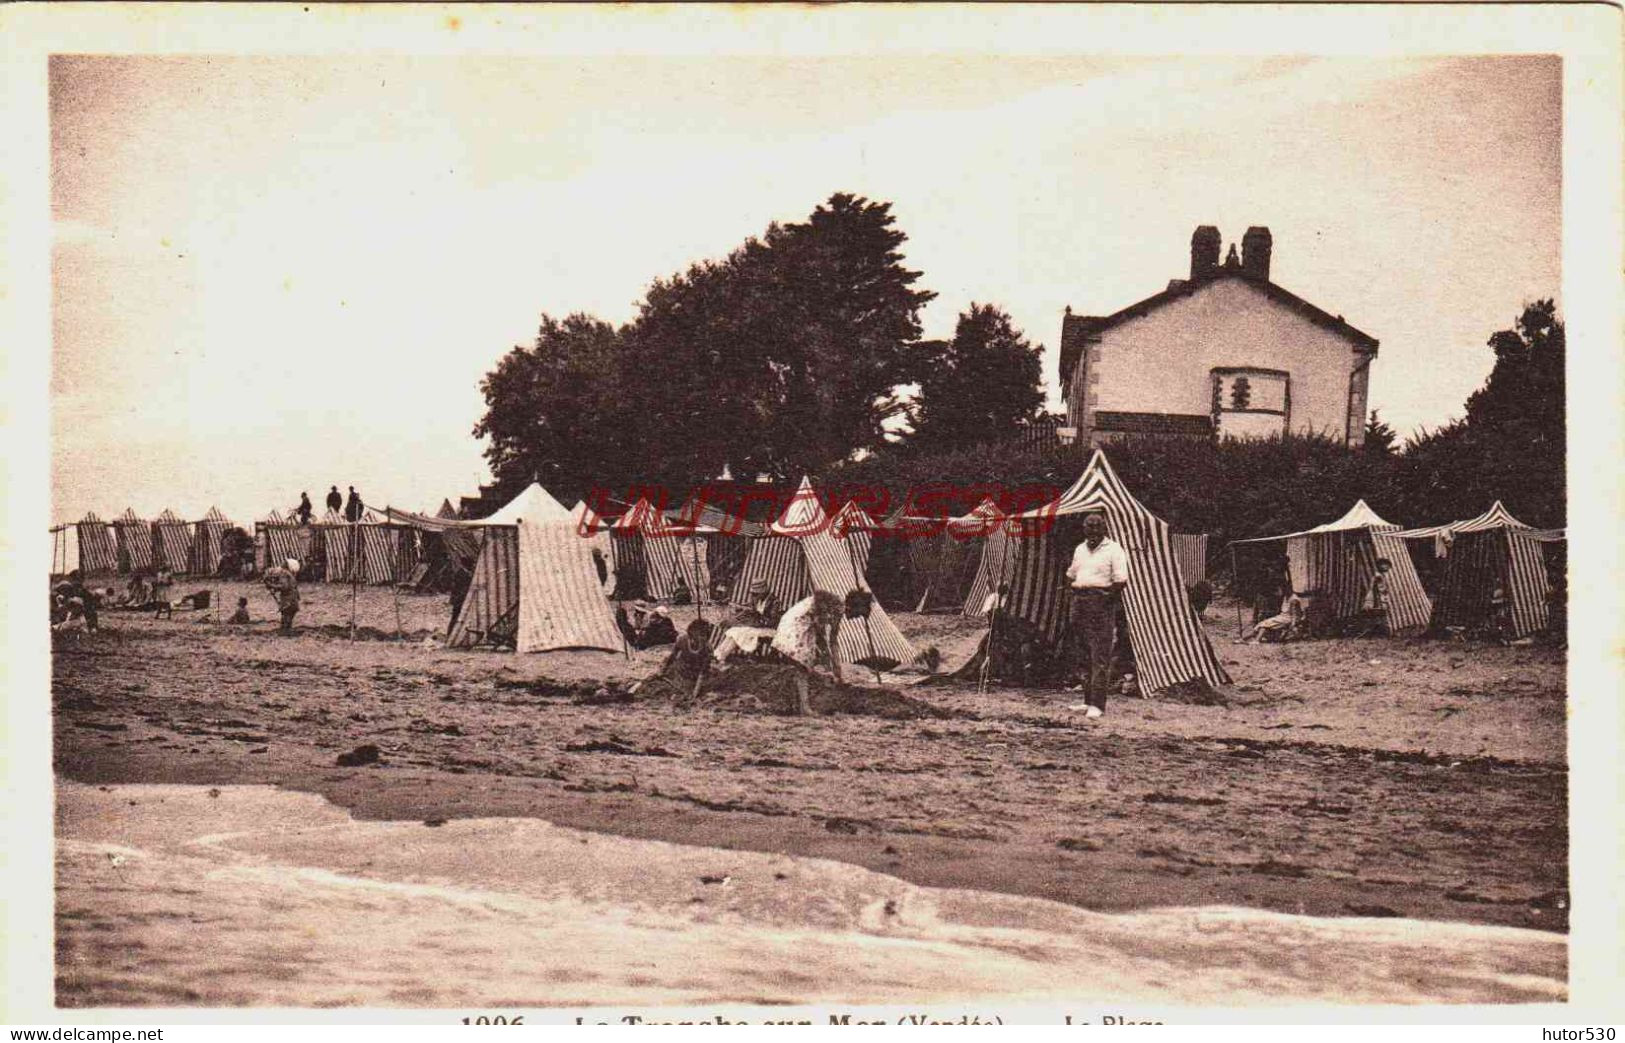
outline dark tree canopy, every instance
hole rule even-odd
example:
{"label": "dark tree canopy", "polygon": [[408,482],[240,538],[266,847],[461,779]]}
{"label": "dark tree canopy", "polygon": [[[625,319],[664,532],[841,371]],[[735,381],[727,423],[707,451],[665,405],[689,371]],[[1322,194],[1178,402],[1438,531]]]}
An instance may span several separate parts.
{"label": "dark tree canopy", "polygon": [[905,234],[895,227],[889,204],[837,193],[803,222],[771,226],[721,260],[708,261],[651,284],[633,322],[619,331],[585,316],[545,321],[535,348],[513,351],[483,383],[488,412],[474,433],[492,438],[486,455],[501,487],[531,480],[624,487],[640,482],[682,485],[715,477],[726,464],[738,477],[760,473],[783,479],[818,470],[885,442],[884,422],[901,409],[893,390],[914,378],[919,333],[919,309],[935,295],[913,287],[920,275],[901,264]]}
{"label": "dark tree canopy", "polygon": [[952,341],[922,344],[918,397],[911,412],[912,444],[927,449],[956,448],[1008,439],[1039,414],[1043,404],[1041,347],[1029,343],[1001,308],[973,303],[968,311],[960,314]]}
{"label": "dark tree canopy", "polygon": [[1566,521],[1566,475],[1565,330],[1551,299],[1528,305],[1512,328],[1496,332],[1487,341],[1497,359],[1486,383],[1467,400],[1465,418],[1411,440],[1400,458],[1396,481],[1411,503],[1426,508],[1428,521],[1475,516],[1497,498],[1519,519],[1539,526],[1560,526]]}
{"label": "dark tree canopy", "polygon": [[533,347],[514,347],[481,382],[488,410],[474,430],[475,437],[489,437],[486,455],[499,491],[512,495],[534,480],[561,497],[580,497],[606,473],[624,468],[629,445],[624,437],[625,401],[620,393],[625,333],[588,315],[574,314],[561,321],[544,315]]}

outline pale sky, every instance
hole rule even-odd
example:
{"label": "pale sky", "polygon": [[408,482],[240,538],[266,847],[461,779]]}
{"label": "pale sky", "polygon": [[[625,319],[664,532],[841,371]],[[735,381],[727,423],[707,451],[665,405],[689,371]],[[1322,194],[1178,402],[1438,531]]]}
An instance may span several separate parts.
{"label": "pale sky", "polygon": [[1559,296],[1561,71],[1557,58],[1192,60],[890,57],[877,58],[54,58],[51,71],[53,249],[53,519],[172,509],[194,519],[215,503],[240,522],[354,482],[370,504],[425,509],[488,478],[472,427],[483,411],[478,380],[512,345],[531,342],[540,314],[582,311],[623,323],[651,280],[728,251],[775,220],[798,221],[836,190],[892,202],[919,285],[940,295],[925,311],[926,336],[945,336],[972,300],[1002,305],[1044,353],[1052,404],[1062,308],[1106,315],[1186,275],[1192,228],[1215,223],[1229,244],[1253,223],[1273,230],[1273,280],[1381,340],[1369,400],[1401,432],[1455,417],[1493,362],[1484,341],[1536,296]]}

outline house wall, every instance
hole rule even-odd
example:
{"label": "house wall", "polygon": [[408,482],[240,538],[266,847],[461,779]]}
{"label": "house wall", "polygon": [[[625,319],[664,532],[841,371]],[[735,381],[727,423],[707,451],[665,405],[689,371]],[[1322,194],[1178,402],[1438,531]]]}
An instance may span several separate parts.
{"label": "house wall", "polygon": [[[1098,334],[1099,343],[1088,346],[1086,364],[1080,363],[1068,399],[1069,417],[1084,427],[1095,410],[1201,415],[1212,413],[1213,369],[1252,367],[1286,372],[1290,389],[1290,430],[1294,433],[1324,432],[1343,439],[1357,403],[1351,402],[1351,375],[1363,360],[1349,340],[1306,319],[1244,279],[1218,279],[1199,290]],[[1355,382],[1360,416],[1364,413],[1364,375]],[[1356,443],[1363,439],[1363,424],[1352,428]]]}

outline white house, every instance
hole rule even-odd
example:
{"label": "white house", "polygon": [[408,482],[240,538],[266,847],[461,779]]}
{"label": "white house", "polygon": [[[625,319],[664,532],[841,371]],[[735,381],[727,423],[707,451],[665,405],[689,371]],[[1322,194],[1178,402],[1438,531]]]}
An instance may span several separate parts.
{"label": "white house", "polygon": [[1165,290],[1105,317],[1064,314],[1059,374],[1069,421],[1082,441],[1102,442],[1127,434],[1258,437],[1282,433],[1329,434],[1355,447],[1363,444],[1369,367],[1378,350],[1378,341],[1343,320],[1307,302],[1269,280],[1272,237],[1267,227],[1248,228],[1238,257],[1234,244],[1221,265],[1221,236],[1214,226],[1200,226],[1192,236],[1190,278],[1172,280]]}

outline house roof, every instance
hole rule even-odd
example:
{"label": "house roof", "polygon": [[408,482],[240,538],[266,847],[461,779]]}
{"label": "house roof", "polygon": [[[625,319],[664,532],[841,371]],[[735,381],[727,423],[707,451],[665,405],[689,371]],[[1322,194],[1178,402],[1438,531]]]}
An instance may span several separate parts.
{"label": "house roof", "polygon": [[1238,279],[1256,287],[1269,298],[1289,308],[1314,323],[1346,337],[1359,350],[1376,355],[1379,341],[1349,324],[1340,316],[1332,315],[1271,281],[1254,277],[1238,267],[1227,264],[1204,276],[1187,280],[1173,279],[1165,289],[1107,316],[1064,315],[1060,359],[1060,377],[1062,388],[1068,387],[1084,348],[1092,337],[1132,319],[1141,317],[1167,304],[1192,295],[1211,284],[1225,279]]}

